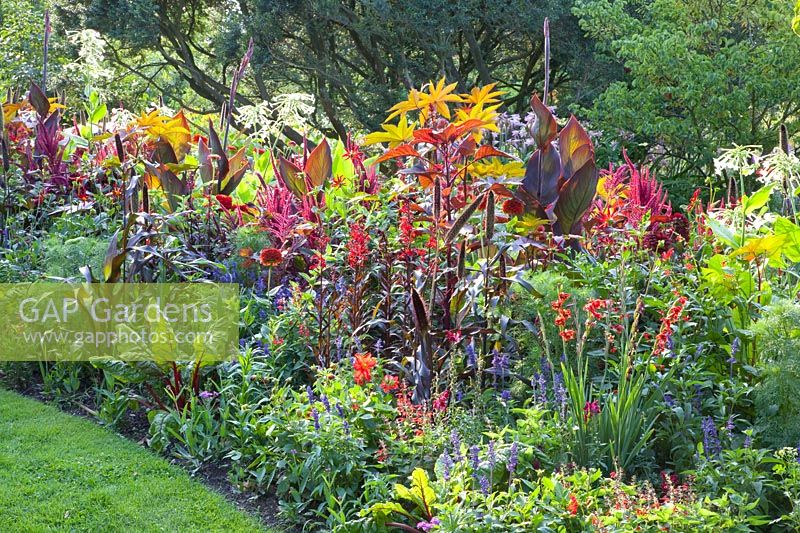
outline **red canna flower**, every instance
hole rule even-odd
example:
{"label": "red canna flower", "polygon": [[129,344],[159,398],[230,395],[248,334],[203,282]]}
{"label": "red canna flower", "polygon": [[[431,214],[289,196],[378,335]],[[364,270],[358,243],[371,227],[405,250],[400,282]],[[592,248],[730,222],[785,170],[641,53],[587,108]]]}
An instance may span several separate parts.
{"label": "red canna flower", "polygon": [[570,494],[570,501],[568,505],[567,504],[567,509],[570,514],[574,516],[578,514],[579,506],[578,502],[576,498],[573,494]]}
{"label": "red canna flower", "polygon": [[357,384],[362,385],[372,380],[371,371],[377,364],[377,360],[368,352],[362,353],[355,353],[353,365],[354,373],[354,377]]}
{"label": "red canna flower", "polygon": [[259,255],[259,259],[261,264],[266,267],[274,267],[280,265],[283,260],[283,255],[280,249],[274,248],[266,248],[262,249]]}

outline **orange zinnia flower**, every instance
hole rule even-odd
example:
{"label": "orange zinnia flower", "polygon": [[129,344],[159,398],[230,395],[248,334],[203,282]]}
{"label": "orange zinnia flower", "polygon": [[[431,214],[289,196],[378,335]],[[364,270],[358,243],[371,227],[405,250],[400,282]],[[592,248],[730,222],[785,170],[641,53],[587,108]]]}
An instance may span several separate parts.
{"label": "orange zinnia flower", "polygon": [[377,360],[368,352],[363,353],[358,353],[354,354],[354,358],[353,367],[355,380],[357,384],[362,385],[370,381],[371,381],[371,370],[376,366]]}
{"label": "orange zinnia flower", "polygon": [[261,264],[266,267],[274,267],[280,265],[283,259],[283,255],[280,249],[273,248],[266,248],[261,250],[259,257]]}

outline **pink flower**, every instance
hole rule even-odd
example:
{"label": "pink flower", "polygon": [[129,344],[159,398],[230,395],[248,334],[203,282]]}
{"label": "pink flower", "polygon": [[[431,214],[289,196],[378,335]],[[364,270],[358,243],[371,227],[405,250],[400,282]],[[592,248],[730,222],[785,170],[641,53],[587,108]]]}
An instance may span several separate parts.
{"label": "pink flower", "polygon": [[588,421],[591,417],[600,413],[599,401],[595,400],[590,402],[587,401],[584,407],[584,415],[585,421]]}

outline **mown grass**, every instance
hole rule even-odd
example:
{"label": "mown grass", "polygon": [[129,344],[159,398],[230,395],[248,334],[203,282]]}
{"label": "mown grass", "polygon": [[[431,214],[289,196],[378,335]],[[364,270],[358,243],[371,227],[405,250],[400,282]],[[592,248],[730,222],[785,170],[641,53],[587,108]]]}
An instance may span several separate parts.
{"label": "mown grass", "polygon": [[89,421],[63,413],[55,408],[0,389],[0,532],[37,531],[228,531],[245,532],[266,530],[255,519],[240,511],[223,497],[190,478],[184,471],[145,449]]}

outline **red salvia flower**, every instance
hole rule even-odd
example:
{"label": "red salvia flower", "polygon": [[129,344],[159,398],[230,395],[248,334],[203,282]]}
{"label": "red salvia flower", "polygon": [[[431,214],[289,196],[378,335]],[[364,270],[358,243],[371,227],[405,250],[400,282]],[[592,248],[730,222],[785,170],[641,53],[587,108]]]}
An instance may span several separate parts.
{"label": "red salvia flower", "polygon": [[388,451],[383,441],[380,441],[378,449],[375,454],[375,458],[378,463],[384,463],[388,458]]}
{"label": "red salvia flower", "polygon": [[369,243],[369,236],[361,223],[355,223],[350,226],[350,230],[348,246],[348,262],[351,268],[355,269],[365,265],[369,251],[368,245]]}
{"label": "red salvia flower", "polygon": [[380,386],[384,393],[391,393],[399,388],[399,378],[389,374],[385,374]]}
{"label": "red salvia flower", "polygon": [[414,216],[409,202],[407,200],[402,202],[400,209],[399,226],[400,232],[399,241],[402,248],[399,254],[401,260],[411,261],[416,257],[420,257],[425,254],[425,250],[421,248],[415,248],[414,245],[416,239],[420,232],[414,228]]}

